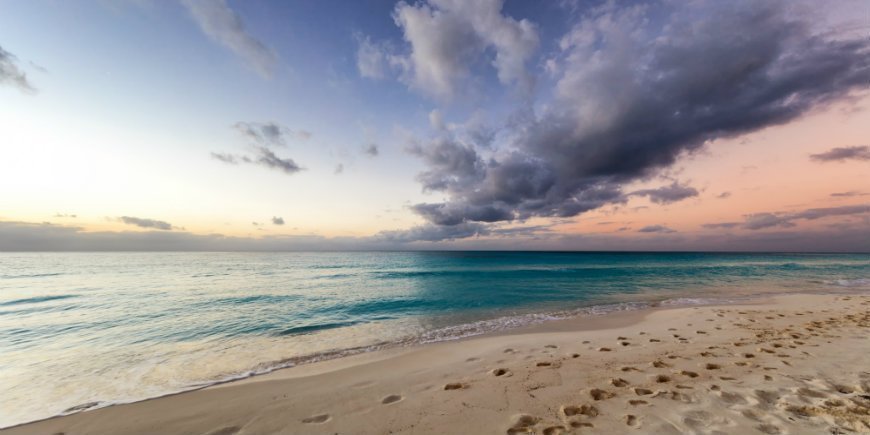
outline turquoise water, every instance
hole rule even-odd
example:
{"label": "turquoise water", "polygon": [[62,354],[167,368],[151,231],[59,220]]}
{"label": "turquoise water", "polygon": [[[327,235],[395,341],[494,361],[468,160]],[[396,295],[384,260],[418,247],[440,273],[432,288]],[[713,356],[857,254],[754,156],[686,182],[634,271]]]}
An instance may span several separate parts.
{"label": "turquoise water", "polygon": [[431,252],[335,253],[0,253],[0,428],[58,414],[77,406],[81,409],[148,398],[311,361],[387,347],[452,339],[575,315],[645,307],[654,304],[687,304],[736,299],[768,292],[841,292],[870,290],[870,255],[647,253]]}

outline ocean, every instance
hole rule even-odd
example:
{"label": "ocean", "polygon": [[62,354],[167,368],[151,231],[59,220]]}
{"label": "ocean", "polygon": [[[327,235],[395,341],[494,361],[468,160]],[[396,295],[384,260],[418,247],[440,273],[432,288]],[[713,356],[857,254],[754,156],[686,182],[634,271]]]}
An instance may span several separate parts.
{"label": "ocean", "polygon": [[870,254],[603,253],[529,252],[332,252],[324,253],[0,253],[0,428],[61,414],[164,395],[267,372],[284,367],[378,349],[455,339],[578,315],[595,315],[659,305],[685,305],[735,301],[766,293],[870,291]]}

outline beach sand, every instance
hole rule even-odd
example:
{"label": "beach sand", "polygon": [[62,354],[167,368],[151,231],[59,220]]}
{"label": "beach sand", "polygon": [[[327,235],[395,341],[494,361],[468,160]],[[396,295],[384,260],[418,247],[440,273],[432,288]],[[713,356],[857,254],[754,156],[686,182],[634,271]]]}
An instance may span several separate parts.
{"label": "beach sand", "polygon": [[870,297],[863,295],[784,295],[739,305],[663,308],[558,321],[501,334],[364,354],[277,371],[270,374],[194,391],[136,403],[103,408],[7,429],[3,434],[249,434],[272,433],[337,434],[432,433],[468,434],[651,433],[754,433],[775,434],[870,433]]}

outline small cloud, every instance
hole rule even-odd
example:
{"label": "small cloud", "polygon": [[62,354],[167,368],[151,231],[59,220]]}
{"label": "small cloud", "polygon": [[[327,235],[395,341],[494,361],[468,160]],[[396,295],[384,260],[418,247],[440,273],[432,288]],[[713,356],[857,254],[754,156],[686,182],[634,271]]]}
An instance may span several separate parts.
{"label": "small cloud", "polygon": [[870,193],[861,192],[857,191],[848,191],[846,192],[839,192],[831,193],[830,196],[833,197],[848,197],[865,196],[870,195]]}
{"label": "small cloud", "polygon": [[243,59],[264,78],[270,78],[277,60],[276,56],[271,49],[248,33],[240,16],[228,6],[225,0],[181,0],[204,33],[213,40],[227,48]]}
{"label": "small cloud", "polygon": [[277,156],[270,150],[264,147],[258,147],[257,151],[259,155],[253,161],[254,163],[274,169],[282,171],[288,174],[293,174],[304,169],[293,160],[289,158],[281,158]]}
{"label": "small cloud", "polygon": [[54,217],[59,218],[77,218],[77,215],[75,214],[68,214],[56,213],[54,216]]}
{"label": "small cloud", "polygon": [[724,199],[729,198],[732,194],[732,193],[728,191],[725,191],[716,196],[716,198],[720,199]]}
{"label": "small cloud", "polygon": [[870,160],[870,146],[852,146],[848,147],[839,147],[833,148],[825,152],[817,154],[811,154],[810,159],[817,162],[842,162],[848,160],[853,160],[866,161]]}
{"label": "small cloud", "polygon": [[675,181],[670,185],[652,189],[645,189],[636,191],[630,194],[632,195],[641,196],[647,196],[651,202],[658,204],[668,204],[692,197],[696,196],[699,194],[698,190],[690,186],[684,185],[680,185]]}
{"label": "small cloud", "polygon": [[305,130],[293,130],[283,125],[273,122],[257,123],[259,122],[242,122],[240,121],[232,126],[245,137],[261,145],[272,147],[286,146],[287,139],[295,139],[305,141],[312,137],[312,133]]}
{"label": "small cloud", "polygon": [[211,157],[222,162],[235,165],[246,157],[234,155],[226,153],[222,153],[210,152]]}
{"label": "small cloud", "polygon": [[273,217],[272,220],[273,225],[284,225],[285,223],[284,219],[281,217]]}
{"label": "small cloud", "polygon": [[210,153],[211,157],[221,162],[233,165],[237,165],[240,163],[255,164],[282,171],[288,174],[293,174],[305,169],[296,163],[293,159],[287,158],[280,158],[273,152],[265,147],[255,147],[256,156],[248,156],[214,152]]}
{"label": "small cloud", "polygon": [[334,170],[334,174],[339,174],[343,173],[344,169],[344,165],[340,163],[336,165]]}
{"label": "small cloud", "polygon": [[722,222],[720,223],[713,223],[703,224],[702,227],[709,229],[728,229],[735,228],[741,225],[739,222]]}
{"label": "small cloud", "polygon": [[155,229],[168,231],[173,229],[173,227],[170,223],[163,221],[145,218],[141,218],[128,216],[123,216],[118,219],[125,224],[137,226],[143,228],[151,228]]}
{"label": "small cloud", "polygon": [[638,232],[647,233],[673,233],[677,231],[662,225],[649,225],[651,226],[646,226],[638,230]]}
{"label": "small cloud", "polygon": [[379,154],[379,149],[377,145],[378,144],[369,144],[364,148],[363,153],[371,157],[377,157]]}
{"label": "small cloud", "polygon": [[25,73],[19,69],[18,60],[16,56],[0,47],[0,84],[9,84],[17,88],[24,93],[32,94],[36,93],[36,89],[29,81]]}

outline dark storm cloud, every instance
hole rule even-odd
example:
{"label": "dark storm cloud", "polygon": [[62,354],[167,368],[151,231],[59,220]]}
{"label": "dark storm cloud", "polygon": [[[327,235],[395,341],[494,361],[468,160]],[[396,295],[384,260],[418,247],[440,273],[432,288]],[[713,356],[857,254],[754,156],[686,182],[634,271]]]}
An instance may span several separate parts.
{"label": "dark storm cloud", "polygon": [[870,146],[852,146],[848,147],[839,147],[833,148],[828,151],[822,153],[809,155],[811,160],[819,162],[840,162],[848,160],[853,160],[866,161],[870,160]]}
{"label": "dark storm cloud", "polygon": [[295,131],[285,126],[272,122],[261,123],[251,122],[237,122],[234,126],[243,136],[263,146],[275,147],[280,146],[285,146],[288,138],[295,138],[301,140],[306,140],[311,137],[311,133],[303,130]]}
{"label": "dark storm cloud", "polygon": [[646,226],[638,230],[638,232],[647,233],[673,233],[677,231],[662,225],[652,225],[650,226]]}
{"label": "dark storm cloud", "polygon": [[18,60],[15,55],[7,51],[0,46],[0,84],[8,84],[13,86],[26,93],[35,93],[36,90],[29,81],[25,73],[18,67]]}
{"label": "dark storm cloud", "polygon": [[170,223],[163,221],[145,218],[141,218],[128,216],[123,216],[118,219],[122,222],[129,225],[134,225],[143,228],[149,228],[168,231],[173,229],[173,227]]}
{"label": "dark storm cloud", "polygon": [[[428,143],[413,145],[410,150],[428,166],[418,177],[425,191],[442,192],[448,199],[442,204],[421,204],[413,209],[432,224],[442,226],[543,217],[568,217],[607,205],[625,203],[627,196],[623,191],[625,184],[652,177],[684,155],[698,150],[711,142],[790,122],[814,108],[848,96],[852,91],[865,89],[870,78],[870,41],[812,33],[809,17],[801,17],[784,2],[710,2],[699,1],[671,9],[668,3],[594,9],[564,36],[553,59],[555,75],[554,100],[540,111],[522,110],[513,117],[503,143],[485,159],[475,149],[442,134]],[[645,193],[660,202],[698,194],[687,188]],[[755,216],[747,226],[785,225],[768,216]]]}
{"label": "dark storm cloud", "polygon": [[690,186],[680,185],[675,180],[671,185],[653,189],[645,189],[632,192],[632,195],[648,197],[651,202],[658,204],[668,204],[692,197],[696,197],[699,193],[698,190]]}
{"label": "dark storm cloud", "polygon": [[275,225],[284,225],[285,223],[284,219],[281,217],[273,217],[272,219],[272,223]]}

